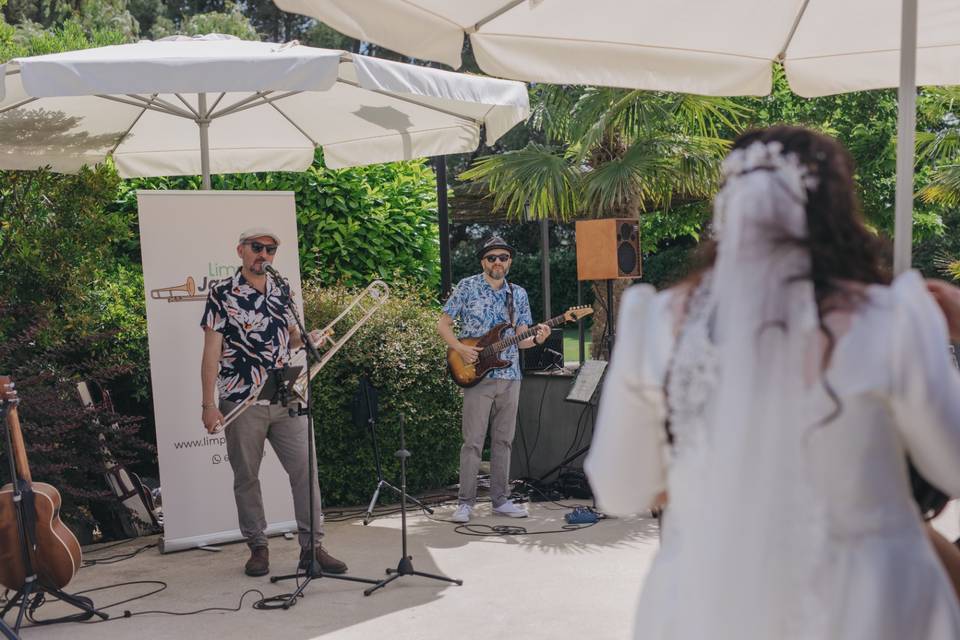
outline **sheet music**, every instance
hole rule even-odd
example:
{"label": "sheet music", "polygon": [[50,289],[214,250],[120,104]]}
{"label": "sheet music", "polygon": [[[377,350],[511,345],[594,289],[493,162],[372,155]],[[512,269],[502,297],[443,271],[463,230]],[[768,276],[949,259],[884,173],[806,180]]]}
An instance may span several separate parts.
{"label": "sheet music", "polygon": [[572,402],[576,402],[586,404],[590,403],[596,391],[605,371],[607,365],[607,361],[601,360],[587,360],[580,367],[568,393],[566,400]]}

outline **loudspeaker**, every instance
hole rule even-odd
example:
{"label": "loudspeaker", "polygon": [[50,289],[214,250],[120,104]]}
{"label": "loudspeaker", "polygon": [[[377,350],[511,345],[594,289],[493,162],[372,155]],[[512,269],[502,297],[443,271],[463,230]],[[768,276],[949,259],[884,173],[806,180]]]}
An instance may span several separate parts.
{"label": "loudspeaker", "polygon": [[592,220],[577,220],[575,230],[576,238],[577,276],[579,280],[603,280],[623,278],[639,278],[642,274],[639,240],[639,225],[637,219],[607,218]]}
{"label": "loudspeaker", "polygon": [[520,349],[520,366],[523,371],[540,371],[552,368],[560,368],[564,367],[563,352],[563,328],[553,328],[550,335],[543,345],[535,345],[528,349]]}

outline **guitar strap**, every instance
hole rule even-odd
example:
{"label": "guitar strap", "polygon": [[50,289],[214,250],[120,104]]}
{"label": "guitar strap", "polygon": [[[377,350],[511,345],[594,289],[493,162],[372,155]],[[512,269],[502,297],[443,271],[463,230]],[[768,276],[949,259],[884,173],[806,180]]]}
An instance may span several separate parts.
{"label": "guitar strap", "polygon": [[516,331],[515,323],[514,318],[514,303],[513,288],[512,283],[507,282],[508,287],[506,300],[506,304],[508,316],[509,321],[512,328]]}

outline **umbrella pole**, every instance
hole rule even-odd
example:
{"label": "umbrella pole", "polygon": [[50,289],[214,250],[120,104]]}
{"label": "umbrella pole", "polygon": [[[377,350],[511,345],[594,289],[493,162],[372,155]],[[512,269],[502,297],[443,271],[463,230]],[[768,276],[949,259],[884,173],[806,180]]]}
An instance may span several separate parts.
{"label": "umbrella pole", "polygon": [[898,94],[898,123],[894,241],[894,273],[898,275],[909,269],[911,264],[913,209],[913,181],[915,146],[916,104],[917,4],[917,0],[902,0],[902,11],[900,62],[900,84]]}
{"label": "umbrella pole", "polygon": [[452,274],[450,248],[450,241],[449,218],[447,196],[446,161],[445,155],[435,157],[436,188],[438,208],[438,229],[440,245],[441,295],[441,300],[445,300],[449,294],[452,287]]}
{"label": "umbrella pole", "polygon": [[206,93],[198,93],[198,108],[199,116],[196,121],[199,127],[202,181],[202,189],[207,190],[211,190],[211,185],[209,159],[209,129],[210,121],[208,117],[206,97]]}

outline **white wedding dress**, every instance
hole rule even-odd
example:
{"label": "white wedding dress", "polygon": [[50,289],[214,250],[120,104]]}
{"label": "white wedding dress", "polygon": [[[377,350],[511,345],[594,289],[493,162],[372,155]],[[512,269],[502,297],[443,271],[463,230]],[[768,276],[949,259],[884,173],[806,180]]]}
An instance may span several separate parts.
{"label": "white wedding dress", "polygon": [[[636,640],[780,640],[785,638],[856,640],[945,640],[960,638],[960,608],[946,574],[927,539],[907,480],[907,454],[926,478],[952,496],[960,496],[960,377],[950,358],[945,321],[918,274],[909,271],[889,286],[872,286],[837,342],[823,384],[798,389],[796,407],[815,423],[796,453],[799,464],[783,470],[779,486],[797,486],[805,500],[770,513],[740,508],[742,496],[712,494],[702,475],[719,449],[707,421],[723,367],[712,339],[707,296],[709,277],[692,293],[681,329],[677,329],[678,291],[656,292],[647,285],[632,287],[622,298],[614,355],[605,381],[592,448],[585,465],[600,508],[614,514],[636,514],[648,509],[661,491],[669,492],[660,549],[645,582],[635,621]],[[790,546],[758,560],[756,543],[773,522],[797,528]],[[750,457],[753,439],[722,448]],[[759,575],[783,591],[758,589],[748,581]],[[717,603],[736,602],[738,591],[749,595],[740,610]],[[674,442],[667,444],[665,421],[668,415]],[[780,575],[791,577],[788,585],[776,583]],[[766,618],[763,624],[752,625],[754,616]]]}

